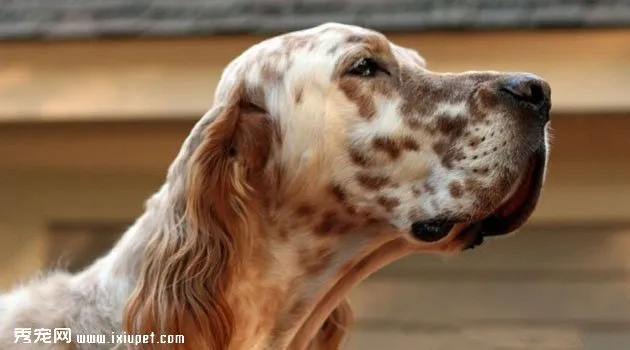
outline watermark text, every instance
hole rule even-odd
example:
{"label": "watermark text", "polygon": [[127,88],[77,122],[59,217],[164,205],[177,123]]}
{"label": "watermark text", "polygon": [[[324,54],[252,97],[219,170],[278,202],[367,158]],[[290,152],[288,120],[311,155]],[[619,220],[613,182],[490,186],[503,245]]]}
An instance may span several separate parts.
{"label": "watermark text", "polygon": [[14,328],[14,343],[27,344],[53,344],[66,343],[89,344],[129,344],[133,345],[146,344],[184,344],[184,335],[170,335],[150,333],[151,334],[128,334],[125,332],[121,333],[99,334],[73,334],[70,328],[56,328],[52,329],[44,328]]}

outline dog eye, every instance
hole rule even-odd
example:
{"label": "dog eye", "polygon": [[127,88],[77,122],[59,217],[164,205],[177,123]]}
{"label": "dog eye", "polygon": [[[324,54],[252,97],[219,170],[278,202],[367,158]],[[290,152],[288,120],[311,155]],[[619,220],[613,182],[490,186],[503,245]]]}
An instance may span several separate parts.
{"label": "dog eye", "polygon": [[364,77],[371,77],[375,76],[378,72],[384,70],[372,59],[366,58],[362,58],[353,65],[347,73],[347,74]]}

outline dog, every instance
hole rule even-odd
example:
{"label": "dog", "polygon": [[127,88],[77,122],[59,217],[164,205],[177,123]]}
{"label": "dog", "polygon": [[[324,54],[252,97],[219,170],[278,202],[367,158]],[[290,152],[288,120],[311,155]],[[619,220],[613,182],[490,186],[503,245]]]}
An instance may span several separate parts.
{"label": "dog", "polygon": [[[155,342],[120,346],[142,349],[338,349],[353,318],[345,298],[350,289],[379,268],[414,252],[454,253],[480,245],[485,238],[507,234],[521,227],[534,210],[545,178],[549,146],[550,86],[534,74],[489,72],[438,73],[427,70],[425,60],[415,51],[394,44],[376,30],[328,22],[313,28],[272,37],[248,48],[225,68],[218,84],[212,108],[196,123],[167,172],[165,183],[147,202],[145,210],[110,252],[76,275],[57,271],[18,287],[0,297],[0,348],[23,349],[26,345],[14,343],[15,328],[70,328],[73,334],[99,334],[156,335]],[[110,349],[113,345],[57,342],[39,348]],[[184,335],[184,344],[158,343],[163,335]]]}

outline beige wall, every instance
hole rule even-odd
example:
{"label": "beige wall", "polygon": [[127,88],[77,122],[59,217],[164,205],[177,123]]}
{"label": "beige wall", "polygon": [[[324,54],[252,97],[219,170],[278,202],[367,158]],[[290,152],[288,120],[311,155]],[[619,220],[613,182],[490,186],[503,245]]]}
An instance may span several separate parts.
{"label": "beige wall", "polygon": [[[169,40],[119,40],[60,42],[43,44],[36,42],[5,43],[0,46],[0,120],[107,120],[196,118],[210,106],[217,81],[225,65],[245,49],[263,38],[254,36],[229,36],[204,38]],[[557,112],[629,111],[630,106],[626,93],[630,88],[630,29],[604,30],[490,32],[399,34],[389,36],[394,42],[416,49],[426,58],[431,70],[457,72],[471,70],[529,71],[543,76],[553,86],[554,108]]]}
{"label": "beige wall", "polygon": [[442,259],[431,256],[419,255],[401,261],[382,270],[357,288],[351,295],[351,302],[355,308],[358,324],[351,342],[351,349],[378,349],[509,350],[627,350],[630,346],[630,290],[628,269],[630,265],[630,224],[610,225],[543,225],[530,225],[516,236],[494,242],[454,259]]}
{"label": "beige wall", "polygon": [[0,290],[21,278],[30,277],[48,259],[50,240],[54,239],[50,229],[55,223],[79,222],[94,223],[129,221],[141,212],[144,199],[160,184],[161,179],[159,175],[151,174],[80,172],[69,170],[5,170],[0,171],[0,277]]}

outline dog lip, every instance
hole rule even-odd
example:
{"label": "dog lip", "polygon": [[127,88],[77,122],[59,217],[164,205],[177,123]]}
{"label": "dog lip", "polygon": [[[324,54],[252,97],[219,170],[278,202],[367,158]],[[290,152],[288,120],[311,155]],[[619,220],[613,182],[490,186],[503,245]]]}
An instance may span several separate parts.
{"label": "dog lip", "polygon": [[534,153],[526,172],[517,189],[490,214],[476,220],[448,219],[442,218],[424,222],[414,222],[411,227],[411,233],[417,239],[429,243],[441,241],[450,235],[455,234],[453,240],[460,241],[465,249],[473,248],[483,243],[485,237],[504,235],[518,229],[529,218],[536,207],[544,179],[546,162],[546,152],[543,148]]}
{"label": "dog lip", "polygon": [[485,236],[491,236],[507,234],[521,227],[524,223],[532,214],[538,202],[544,179],[546,156],[545,150],[541,149],[534,154],[526,176],[519,187],[514,194],[491,215],[483,220],[483,230]]}
{"label": "dog lip", "polygon": [[485,237],[498,236],[510,233],[521,227],[529,218],[536,207],[544,179],[545,166],[546,160],[546,151],[542,149],[534,154],[530,163],[526,175],[517,189],[503,204],[490,215],[479,221],[473,222],[469,224],[461,230],[458,236],[466,240],[465,249],[470,249],[483,243]]}

